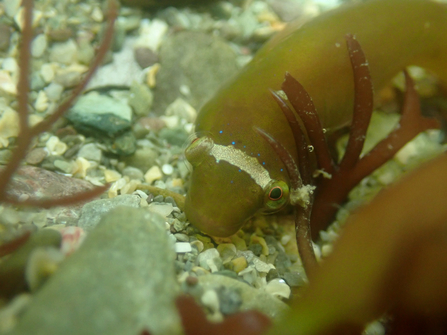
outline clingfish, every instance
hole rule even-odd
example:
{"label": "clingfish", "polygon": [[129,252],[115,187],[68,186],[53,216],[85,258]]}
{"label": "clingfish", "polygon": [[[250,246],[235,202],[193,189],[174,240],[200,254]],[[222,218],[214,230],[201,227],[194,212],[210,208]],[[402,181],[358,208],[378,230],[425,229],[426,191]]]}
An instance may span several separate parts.
{"label": "clingfish", "polygon": [[286,72],[294,77],[307,91],[312,99],[324,130],[328,133],[349,125],[353,113],[354,89],[353,73],[345,39],[346,34],[352,34],[360,44],[368,62],[374,90],[380,90],[398,73],[410,65],[416,65],[427,69],[439,76],[441,80],[447,80],[447,5],[425,0],[371,0],[341,7],[321,15],[299,27],[295,27],[293,23],[264,45],[248,65],[234,78],[227,83],[199,112],[195,125],[196,137],[185,151],[186,157],[193,167],[190,188],[186,198],[185,211],[190,222],[201,230],[213,236],[228,236],[235,233],[246,220],[259,213],[267,214],[283,209],[289,201],[290,177],[283,162],[256,129],[261,129],[272,136],[297,160],[297,149],[291,128],[269,90],[279,91]]}

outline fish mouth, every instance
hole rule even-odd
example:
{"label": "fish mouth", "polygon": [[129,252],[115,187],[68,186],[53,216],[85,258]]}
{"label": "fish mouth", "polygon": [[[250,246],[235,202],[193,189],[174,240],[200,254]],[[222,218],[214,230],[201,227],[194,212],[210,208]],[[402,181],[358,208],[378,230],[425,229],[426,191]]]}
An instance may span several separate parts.
{"label": "fish mouth", "polygon": [[226,237],[230,236],[234,234],[241,228],[243,224],[246,220],[231,220],[231,218],[225,216],[229,213],[223,213],[220,215],[213,215],[202,210],[198,206],[194,206],[191,201],[190,196],[187,195],[185,205],[185,213],[189,221],[192,225],[200,230],[205,233],[212,236],[219,237]]}

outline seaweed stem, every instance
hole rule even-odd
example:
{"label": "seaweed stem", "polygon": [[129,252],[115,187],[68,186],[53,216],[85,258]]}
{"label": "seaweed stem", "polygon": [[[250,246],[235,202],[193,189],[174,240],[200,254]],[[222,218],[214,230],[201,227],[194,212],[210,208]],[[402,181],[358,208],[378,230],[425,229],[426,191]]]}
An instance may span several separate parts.
{"label": "seaweed stem", "polygon": [[75,100],[82,92],[95,72],[102,62],[106,53],[109,49],[113,37],[114,23],[118,14],[117,5],[115,0],[109,0],[109,6],[108,25],[102,42],[99,48],[96,56],[85,77],[72,92],[68,99],[61,104],[54,113],[36,125],[32,127],[28,124],[29,111],[28,106],[30,59],[30,51],[33,34],[32,30],[33,0],[23,0],[24,12],[24,25],[22,36],[19,58],[19,65],[20,69],[18,85],[18,110],[20,130],[17,139],[17,147],[12,151],[12,156],[5,168],[0,171],[0,200],[6,202],[15,204],[48,207],[55,206],[60,204],[66,205],[85,200],[95,197],[102,193],[106,190],[107,186],[97,188],[72,196],[56,200],[50,199],[49,200],[25,201],[21,202],[16,199],[7,199],[6,194],[7,186],[13,175],[26,155],[33,138],[46,131],[65,113]]}

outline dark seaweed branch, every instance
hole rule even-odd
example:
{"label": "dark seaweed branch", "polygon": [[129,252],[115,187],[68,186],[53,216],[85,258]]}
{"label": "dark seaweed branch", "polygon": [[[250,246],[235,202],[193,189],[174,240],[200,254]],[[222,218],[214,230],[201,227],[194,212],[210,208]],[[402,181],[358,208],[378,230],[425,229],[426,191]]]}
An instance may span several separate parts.
{"label": "dark seaweed branch", "polygon": [[43,132],[48,131],[53,124],[67,111],[74,101],[82,92],[98,67],[101,63],[110,46],[113,35],[114,23],[117,16],[117,4],[112,0],[109,3],[108,26],[103,41],[98,50],[97,55],[88,72],[85,77],[78,86],[74,89],[69,98],[62,103],[54,113],[35,126],[31,127],[28,122],[29,113],[28,106],[30,59],[30,48],[33,34],[32,29],[32,22],[33,0],[23,0],[24,12],[24,25],[20,49],[19,62],[20,71],[19,80],[17,87],[18,95],[18,108],[20,131],[17,140],[17,146],[13,151],[11,159],[6,166],[0,173],[0,201],[23,205],[46,207],[71,204],[93,198],[104,192],[108,186],[96,187],[89,191],[59,199],[49,199],[20,201],[17,199],[7,198],[6,193],[7,187],[13,175],[19,167],[21,162],[25,157],[33,139]]}
{"label": "dark seaweed branch", "polygon": [[351,189],[363,179],[390,159],[407,143],[422,131],[439,128],[440,124],[434,119],[423,117],[420,109],[419,96],[414,88],[414,84],[410,76],[405,71],[406,83],[406,91],[401,120],[395,130],[379,143],[364,157],[359,159],[370,118],[372,107],[372,86],[366,59],[360,45],[352,35],[347,35],[346,39],[353,69],[355,88],[355,100],[353,122],[351,128],[348,146],[341,162],[332,175],[332,179],[322,179],[318,185],[317,193],[311,218],[311,224],[313,231],[313,238],[317,238],[319,231],[326,228],[337,211],[338,207],[346,198]]}

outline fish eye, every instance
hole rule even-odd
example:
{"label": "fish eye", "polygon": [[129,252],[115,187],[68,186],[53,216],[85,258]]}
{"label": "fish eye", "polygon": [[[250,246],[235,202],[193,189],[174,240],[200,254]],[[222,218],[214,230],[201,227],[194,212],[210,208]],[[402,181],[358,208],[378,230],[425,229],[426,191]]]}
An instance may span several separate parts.
{"label": "fish eye", "polygon": [[268,212],[273,212],[277,211],[281,209],[288,203],[289,193],[289,188],[287,184],[283,181],[279,181],[273,180],[275,181],[270,182],[266,189],[265,193],[264,210]]}
{"label": "fish eye", "polygon": [[269,199],[275,201],[279,200],[281,199],[283,195],[283,191],[281,187],[280,186],[276,186],[272,188],[271,188],[269,192]]}

